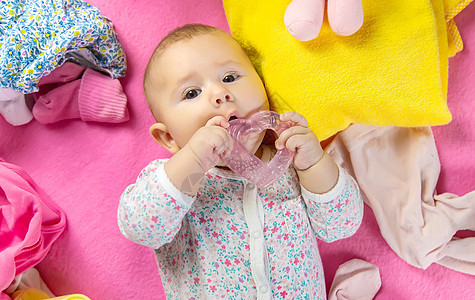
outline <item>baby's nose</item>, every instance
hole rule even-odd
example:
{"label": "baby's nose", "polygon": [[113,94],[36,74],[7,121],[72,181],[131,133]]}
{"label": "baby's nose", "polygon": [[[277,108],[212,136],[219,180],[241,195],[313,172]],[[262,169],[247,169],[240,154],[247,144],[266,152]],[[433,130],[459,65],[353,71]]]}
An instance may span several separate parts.
{"label": "baby's nose", "polygon": [[219,97],[215,100],[217,104],[222,104],[220,103],[231,101],[231,96],[227,94],[223,95],[225,96]]}

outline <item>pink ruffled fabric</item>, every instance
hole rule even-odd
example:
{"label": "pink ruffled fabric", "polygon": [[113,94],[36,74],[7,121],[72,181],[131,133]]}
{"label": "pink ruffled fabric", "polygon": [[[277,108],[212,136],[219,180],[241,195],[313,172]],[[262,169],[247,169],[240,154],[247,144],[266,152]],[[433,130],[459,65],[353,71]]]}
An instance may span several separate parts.
{"label": "pink ruffled fabric", "polygon": [[[0,291],[6,289],[17,275],[36,265],[44,258],[53,243],[63,231],[66,225],[66,218],[64,212],[42,191],[28,174],[18,166],[4,162],[0,157],[0,284]],[[0,299],[6,294],[0,293]]]}

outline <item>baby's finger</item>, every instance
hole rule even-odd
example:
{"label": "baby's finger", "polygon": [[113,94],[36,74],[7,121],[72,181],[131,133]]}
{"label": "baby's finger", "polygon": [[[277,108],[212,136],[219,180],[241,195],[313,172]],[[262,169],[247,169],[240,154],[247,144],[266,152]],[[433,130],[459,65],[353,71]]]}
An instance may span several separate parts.
{"label": "baby's finger", "polygon": [[229,144],[227,143],[222,143],[222,144],[215,148],[215,153],[219,155],[222,155],[223,154],[230,149]]}
{"label": "baby's finger", "polygon": [[205,126],[219,126],[225,128],[229,127],[229,124],[225,117],[221,116],[216,116],[208,120]]}
{"label": "baby's finger", "polygon": [[282,132],[280,136],[278,138],[275,143],[276,148],[279,150],[283,148],[286,144],[288,139],[293,136],[296,135],[303,135],[309,133],[313,133],[311,130],[305,127],[299,126],[294,126]]}
{"label": "baby's finger", "polygon": [[215,143],[216,148],[223,146],[226,149],[232,149],[233,141],[231,136],[227,131],[226,129],[222,128],[213,128],[213,133],[216,137],[217,139]]}
{"label": "baby's finger", "polygon": [[280,115],[280,120],[283,121],[290,121],[295,123],[299,125],[304,127],[308,127],[308,123],[306,119],[300,114],[294,111],[290,111]]}
{"label": "baby's finger", "polygon": [[310,133],[305,134],[293,135],[289,137],[285,144],[286,148],[293,152],[297,151],[297,149],[300,149],[310,143],[310,140],[308,134]]}

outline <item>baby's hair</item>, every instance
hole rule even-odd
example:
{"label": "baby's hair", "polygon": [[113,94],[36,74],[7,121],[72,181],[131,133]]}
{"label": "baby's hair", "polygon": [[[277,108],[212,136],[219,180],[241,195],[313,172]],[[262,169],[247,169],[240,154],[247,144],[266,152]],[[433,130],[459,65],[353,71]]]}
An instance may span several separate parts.
{"label": "baby's hair", "polygon": [[158,120],[158,118],[151,106],[153,90],[152,88],[154,81],[152,77],[158,74],[152,74],[152,70],[155,64],[169,47],[174,44],[181,41],[191,40],[195,37],[209,34],[222,33],[228,34],[219,28],[203,24],[193,23],[194,24],[189,24],[176,28],[167,34],[159,43],[155,49],[149,61],[145,70],[143,85],[146,99],[149,107],[156,120]]}

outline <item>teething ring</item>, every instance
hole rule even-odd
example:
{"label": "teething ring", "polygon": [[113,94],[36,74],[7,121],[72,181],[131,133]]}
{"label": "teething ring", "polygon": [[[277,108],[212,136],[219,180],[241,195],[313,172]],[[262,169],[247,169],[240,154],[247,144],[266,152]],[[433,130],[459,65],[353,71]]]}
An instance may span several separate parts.
{"label": "teething ring", "polygon": [[293,123],[281,121],[279,114],[271,111],[259,111],[248,119],[237,119],[230,121],[227,129],[233,139],[234,145],[232,150],[222,156],[223,160],[231,170],[256,184],[259,188],[266,188],[285,173],[293,159],[293,153],[285,148],[278,150],[275,155],[269,163],[265,164],[258,158],[244,147],[246,137],[250,134],[260,132],[269,129],[273,130],[279,135],[285,130],[291,127]]}

